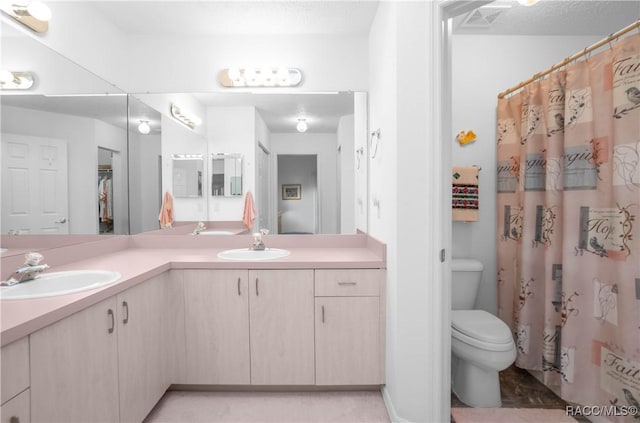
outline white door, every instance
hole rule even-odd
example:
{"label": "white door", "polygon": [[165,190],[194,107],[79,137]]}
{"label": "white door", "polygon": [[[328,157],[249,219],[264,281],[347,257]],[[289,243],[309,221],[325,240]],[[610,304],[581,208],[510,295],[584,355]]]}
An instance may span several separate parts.
{"label": "white door", "polygon": [[12,230],[24,234],[69,234],[68,211],[67,153],[67,141],[11,134],[2,134],[2,214],[2,229],[5,234]]}

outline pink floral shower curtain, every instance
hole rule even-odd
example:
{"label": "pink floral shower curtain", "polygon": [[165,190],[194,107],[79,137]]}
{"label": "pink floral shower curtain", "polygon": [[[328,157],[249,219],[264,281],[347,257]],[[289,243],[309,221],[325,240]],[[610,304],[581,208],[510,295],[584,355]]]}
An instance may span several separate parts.
{"label": "pink floral shower curtain", "polygon": [[[640,213],[640,33],[620,40],[597,54],[574,63],[542,80],[532,83],[519,93],[498,101],[498,268],[499,316],[512,327],[518,351],[516,366],[541,371],[545,383],[566,400],[577,404],[628,407],[640,404],[640,226],[637,220]],[[609,418],[635,422],[634,416]]]}

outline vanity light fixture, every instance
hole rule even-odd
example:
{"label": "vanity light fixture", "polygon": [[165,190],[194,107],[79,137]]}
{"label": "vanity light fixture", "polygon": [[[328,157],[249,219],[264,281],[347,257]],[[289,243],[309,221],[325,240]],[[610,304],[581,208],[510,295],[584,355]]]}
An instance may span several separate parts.
{"label": "vanity light fixture", "polygon": [[285,67],[275,68],[265,67],[261,68],[247,67],[245,68],[231,67],[220,72],[218,79],[221,85],[225,87],[293,87],[299,85],[302,79],[302,75],[300,70],[295,68],[283,68]]}
{"label": "vanity light fixture", "polygon": [[297,123],[296,128],[298,132],[303,133],[307,131],[308,127],[307,122],[306,124],[306,119],[303,118],[299,118]]}
{"label": "vanity light fixture", "polygon": [[198,159],[202,160],[204,156],[202,155],[204,154],[173,154],[172,157],[175,160],[191,160]]}
{"label": "vanity light fixture", "polygon": [[34,83],[34,75],[30,72],[15,72],[4,70],[0,70],[0,89],[5,90],[24,90],[28,89],[32,87]]}
{"label": "vanity light fixture", "polygon": [[1,6],[1,10],[19,22],[36,32],[41,33],[47,32],[48,28],[48,22],[51,18],[52,14],[48,6],[41,1],[37,0],[13,0],[13,2],[9,1]]}
{"label": "vanity light fixture", "polygon": [[149,134],[151,129],[149,124],[148,121],[144,120],[141,120],[139,125],[138,126],[138,130],[141,134],[145,135]]}
{"label": "vanity light fixture", "polygon": [[535,5],[540,0],[518,0],[518,3],[524,6],[528,6],[527,7]]}
{"label": "vanity light fixture", "polygon": [[175,104],[171,104],[171,115],[176,119],[191,129],[196,129],[194,128],[202,123],[202,119],[187,110]]}

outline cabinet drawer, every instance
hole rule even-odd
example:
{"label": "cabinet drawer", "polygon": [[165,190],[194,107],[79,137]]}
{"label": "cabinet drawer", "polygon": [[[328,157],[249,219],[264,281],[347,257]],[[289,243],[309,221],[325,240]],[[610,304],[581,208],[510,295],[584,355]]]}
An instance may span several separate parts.
{"label": "cabinet drawer", "polygon": [[28,423],[31,421],[30,416],[30,391],[27,389],[19,395],[1,406],[0,409],[0,423]]}
{"label": "cabinet drawer", "polygon": [[380,281],[383,273],[377,269],[319,269],[315,271],[315,296],[380,296]]}
{"label": "cabinet drawer", "polygon": [[28,337],[25,337],[3,347],[2,346],[1,355],[1,403],[4,403],[29,387],[29,348]]}

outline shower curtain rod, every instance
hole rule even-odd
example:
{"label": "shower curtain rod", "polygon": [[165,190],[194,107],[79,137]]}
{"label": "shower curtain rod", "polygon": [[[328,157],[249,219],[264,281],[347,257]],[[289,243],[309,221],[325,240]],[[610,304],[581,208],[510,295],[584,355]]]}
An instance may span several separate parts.
{"label": "shower curtain rod", "polygon": [[640,19],[632,24],[612,34],[608,37],[594,44],[554,65],[544,71],[538,73],[529,79],[497,95],[500,100],[507,95],[524,87],[525,86],[538,79],[549,74],[557,69],[562,67],[582,56],[583,56],[595,50],[629,32],[637,28],[640,28]]}

